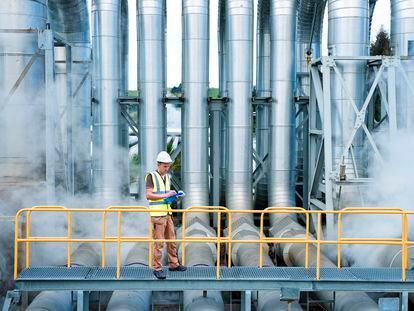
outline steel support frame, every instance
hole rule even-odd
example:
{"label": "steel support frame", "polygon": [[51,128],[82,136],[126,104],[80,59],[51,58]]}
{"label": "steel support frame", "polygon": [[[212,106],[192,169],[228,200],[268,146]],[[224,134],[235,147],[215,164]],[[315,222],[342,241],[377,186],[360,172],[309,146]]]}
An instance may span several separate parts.
{"label": "steel support frame", "polygon": [[[340,183],[339,168],[333,166],[332,139],[331,88],[331,75],[336,75],[341,82],[345,94],[356,115],[356,119],[353,132],[348,139],[342,153],[343,157],[352,151],[352,144],[356,134],[359,129],[363,130],[366,138],[378,159],[383,160],[371,133],[366,124],[366,116],[374,91],[378,87],[381,93],[382,103],[386,110],[389,123],[390,136],[395,134],[397,127],[396,104],[396,81],[395,76],[397,68],[404,78],[414,97],[414,87],[401,65],[400,58],[396,57],[336,57],[328,56],[316,60],[312,63],[311,72],[311,95],[309,103],[309,133],[308,138],[309,148],[308,163],[309,167],[308,186],[308,209],[334,210],[339,208],[336,203],[339,197],[339,188],[352,183]],[[374,65],[375,79],[369,90],[368,94],[364,101],[362,108],[358,109],[354,101],[350,99],[341,73],[336,65],[336,60],[364,60]],[[328,237],[334,235],[334,218],[329,216],[326,220],[326,228]],[[386,95],[383,78],[383,72],[387,72],[388,76],[386,85],[387,89]],[[366,182],[367,178],[356,178],[353,183]]]}

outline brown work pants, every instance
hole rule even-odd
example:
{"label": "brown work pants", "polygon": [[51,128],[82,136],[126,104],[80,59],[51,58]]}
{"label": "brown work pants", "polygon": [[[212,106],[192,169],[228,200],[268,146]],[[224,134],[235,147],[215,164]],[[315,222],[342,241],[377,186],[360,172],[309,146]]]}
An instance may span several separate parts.
{"label": "brown work pants", "polygon": [[[158,239],[175,239],[174,225],[172,219],[170,215],[166,216],[150,217],[153,225],[153,238],[157,240]],[[154,242],[153,259],[153,264],[154,270],[162,270],[162,263],[161,261],[164,242]],[[179,264],[178,259],[176,251],[176,242],[167,242],[168,264],[170,268],[176,268]]]}

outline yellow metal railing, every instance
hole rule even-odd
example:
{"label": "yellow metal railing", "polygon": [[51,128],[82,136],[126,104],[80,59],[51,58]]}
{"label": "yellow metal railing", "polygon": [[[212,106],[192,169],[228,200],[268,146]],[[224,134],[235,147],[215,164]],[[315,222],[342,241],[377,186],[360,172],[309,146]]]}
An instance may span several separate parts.
{"label": "yellow metal railing", "polygon": [[[341,269],[341,246],[347,244],[393,245],[401,247],[402,259],[401,265],[402,271],[402,280],[406,281],[406,270],[408,266],[408,246],[414,245],[414,241],[408,241],[408,217],[414,213],[397,208],[347,208],[337,211],[312,211],[296,207],[270,207],[264,210],[230,210],[221,206],[194,206],[184,210],[173,210],[173,213],[182,213],[182,237],[178,239],[170,239],[154,240],[153,235],[153,227],[149,217],[148,236],[122,236],[122,215],[133,213],[143,213],[149,216],[150,211],[146,206],[111,206],[103,209],[81,208],[67,208],[63,206],[34,206],[36,207],[22,209],[15,215],[14,270],[14,278],[17,279],[19,268],[19,243],[25,243],[25,265],[27,269],[30,265],[30,243],[43,242],[58,242],[67,244],[67,267],[71,267],[71,249],[72,243],[101,243],[101,266],[106,267],[106,243],[116,243],[116,277],[120,279],[121,259],[121,243],[148,243],[149,247],[148,264],[152,268],[153,245],[154,241],[163,242],[177,242],[182,243],[181,254],[182,263],[185,264],[186,248],[186,243],[214,243],[217,247],[216,270],[216,278],[220,279],[221,255],[221,244],[227,244],[228,268],[232,266],[232,245],[242,243],[252,244],[277,243],[304,244],[305,248],[305,268],[309,269],[309,245],[316,245],[316,278],[320,280],[320,267],[321,245],[337,245],[337,267]],[[343,215],[396,215],[401,217],[401,238],[351,238],[342,236]],[[264,217],[272,214],[302,215],[305,223],[305,236],[298,238],[288,238],[266,237],[264,231]],[[67,227],[66,236],[50,236],[44,237],[31,235],[31,217],[33,213],[66,213]],[[189,213],[208,213],[217,215],[217,235],[213,237],[186,237],[187,218]],[[72,214],[89,213],[102,215],[102,233],[101,237],[76,238],[72,237],[73,226],[72,221]],[[259,239],[233,239],[232,223],[235,215],[244,215],[260,215]],[[322,227],[323,216],[333,215],[337,217],[337,240],[323,240]],[[116,227],[116,235],[107,235],[107,218],[108,214],[116,214],[117,218]],[[310,217],[316,217],[316,237],[310,234]],[[19,234],[19,222],[26,215],[26,219],[24,237]],[[227,236],[221,236],[222,222],[222,216],[224,216],[228,231]],[[259,247],[259,268],[263,268],[263,247]],[[156,213],[159,210],[150,210]]]}

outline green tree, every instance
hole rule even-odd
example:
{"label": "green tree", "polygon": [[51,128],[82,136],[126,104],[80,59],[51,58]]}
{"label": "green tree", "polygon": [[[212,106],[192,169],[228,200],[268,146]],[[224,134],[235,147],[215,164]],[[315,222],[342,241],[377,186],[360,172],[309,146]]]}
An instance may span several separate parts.
{"label": "green tree", "polygon": [[371,45],[370,54],[374,56],[378,55],[382,55],[387,56],[391,55],[391,50],[390,37],[387,31],[386,31],[382,26],[380,30],[377,34],[376,39],[373,43],[372,41]]}

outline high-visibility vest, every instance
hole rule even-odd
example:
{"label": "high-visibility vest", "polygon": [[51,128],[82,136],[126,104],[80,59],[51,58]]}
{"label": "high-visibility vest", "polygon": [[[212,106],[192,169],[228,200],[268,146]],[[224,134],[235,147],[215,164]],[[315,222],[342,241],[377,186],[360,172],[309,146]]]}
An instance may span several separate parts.
{"label": "high-visibility vest", "polygon": [[[154,171],[147,174],[146,177],[147,178],[151,176],[153,183],[153,194],[165,194],[171,190],[170,185],[170,179],[167,173],[165,177],[165,185],[164,181],[158,172]],[[155,217],[160,216],[166,216],[167,214],[171,214],[171,209],[170,204],[166,204],[163,199],[157,199],[155,200],[149,200],[149,204],[150,210],[165,210],[165,212],[150,212],[150,215]]]}

